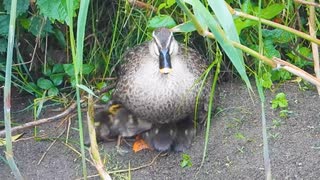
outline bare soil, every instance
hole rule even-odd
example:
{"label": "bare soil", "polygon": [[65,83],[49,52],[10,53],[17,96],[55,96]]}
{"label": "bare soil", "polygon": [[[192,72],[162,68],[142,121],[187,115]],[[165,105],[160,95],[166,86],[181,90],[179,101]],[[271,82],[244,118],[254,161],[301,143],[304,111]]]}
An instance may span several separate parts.
{"label": "bare soil", "polygon": [[[202,167],[200,169],[204,145],[204,131],[199,132],[191,148],[186,152],[191,158],[192,166],[187,168],[181,168],[180,164],[182,153],[170,153],[158,156],[158,152],[154,152],[145,150],[134,154],[129,145],[123,142],[121,148],[129,152],[122,155],[117,153],[114,142],[100,144],[101,152],[103,159],[107,160],[106,167],[115,173],[110,174],[115,179],[157,179],[265,179],[263,160],[262,129],[260,105],[257,93],[249,95],[248,91],[244,85],[238,82],[219,84],[217,96],[219,97],[218,107],[222,110],[214,116],[210,132],[207,157]],[[266,113],[269,139],[269,147],[273,179],[320,179],[320,100],[315,90],[302,91],[297,84],[287,83],[282,85],[273,92],[266,91]],[[68,139],[68,145],[66,145],[68,121],[60,121],[38,127],[38,135],[43,135],[42,139],[33,139],[34,129],[25,130],[23,138],[14,143],[14,158],[25,179],[76,179],[82,178],[81,159],[77,152],[79,148],[75,121],[71,122]],[[13,99],[13,114],[14,122],[19,124],[33,120],[32,112],[28,111],[18,112],[30,104],[26,96],[18,96]],[[279,118],[279,110],[272,110],[269,102],[280,92],[284,92],[289,102],[288,110],[291,112],[288,118]],[[9,167],[4,161],[0,159],[0,179],[14,179]],[[87,166],[89,176],[97,174],[95,169],[88,161]],[[53,116],[57,112],[51,112],[49,107],[41,117]],[[0,147],[0,155],[4,158],[4,147]],[[116,171],[128,169],[133,169],[129,172],[120,173]],[[137,170],[133,168],[146,165]],[[0,117],[4,116],[1,108]],[[93,179],[100,179],[94,175]],[[90,158],[87,150],[87,157]],[[153,164],[148,164],[153,160]]]}

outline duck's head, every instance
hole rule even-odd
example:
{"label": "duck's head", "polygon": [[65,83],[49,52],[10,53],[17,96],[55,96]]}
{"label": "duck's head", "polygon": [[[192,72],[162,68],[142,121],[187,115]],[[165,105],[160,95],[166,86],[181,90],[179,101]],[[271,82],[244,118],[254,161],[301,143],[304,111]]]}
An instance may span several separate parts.
{"label": "duck's head", "polygon": [[150,50],[152,55],[158,57],[159,59],[159,67],[160,73],[167,74],[171,72],[173,68],[171,62],[171,56],[177,53],[178,49],[178,45],[176,41],[173,36],[173,34],[169,29],[165,28],[159,28],[157,29],[152,32],[153,40],[151,43]]}

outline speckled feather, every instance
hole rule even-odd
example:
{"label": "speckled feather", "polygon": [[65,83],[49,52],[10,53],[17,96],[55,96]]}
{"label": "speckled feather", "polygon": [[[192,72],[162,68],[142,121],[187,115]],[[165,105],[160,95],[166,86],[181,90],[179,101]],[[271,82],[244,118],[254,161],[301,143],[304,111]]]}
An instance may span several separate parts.
{"label": "speckled feather", "polygon": [[[195,106],[195,100],[201,83],[196,84],[198,79],[207,68],[207,63],[198,52],[182,44],[178,43],[173,39],[173,43],[175,43],[176,48],[171,55],[172,72],[168,74],[163,74],[159,72],[159,58],[152,53],[153,41],[146,42],[131,49],[123,56],[122,64],[119,69],[118,75],[119,75],[117,84],[114,93],[113,98],[121,103],[138,117],[144,120],[154,123],[163,123],[176,122],[187,117],[192,117]],[[203,103],[203,100],[208,91],[208,84],[204,89],[199,103]]]}

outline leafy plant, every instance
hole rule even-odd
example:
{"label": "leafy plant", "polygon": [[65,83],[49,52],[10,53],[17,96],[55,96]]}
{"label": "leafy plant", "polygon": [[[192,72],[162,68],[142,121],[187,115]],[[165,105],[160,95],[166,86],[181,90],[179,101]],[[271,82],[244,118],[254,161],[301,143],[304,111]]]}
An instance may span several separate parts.
{"label": "leafy plant", "polygon": [[288,102],[286,98],[286,94],[284,93],[278,93],[274,99],[273,99],[271,103],[272,103],[272,108],[275,109],[279,107],[280,108],[287,108],[288,106]]}
{"label": "leafy plant", "polygon": [[182,161],[181,159],[180,165],[182,168],[191,167],[192,167],[191,157],[187,154],[184,153],[180,156],[182,156]]}

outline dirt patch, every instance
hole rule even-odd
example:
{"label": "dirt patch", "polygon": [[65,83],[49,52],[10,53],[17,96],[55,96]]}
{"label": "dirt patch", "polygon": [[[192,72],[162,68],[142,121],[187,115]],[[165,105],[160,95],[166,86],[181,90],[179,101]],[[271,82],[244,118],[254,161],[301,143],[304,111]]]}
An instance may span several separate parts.
{"label": "dirt patch", "polygon": [[[264,179],[264,173],[261,119],[259,100],[256,93],[250,97],[245,86],[239,83],[227,83],[219,85],[219,107],[223,110],[214,117],[211,129],[207,157],[203,166],[199,169],[202,157],[204,142],[204,131],[198,134],[192,146],[186,153],[191,156],[192,168],[180,168],[181,153],[172,153],[157,157],[152,165],[127,173],[118,173],[111,175],[116,179],[127,179],[129,175],[133,179],[239,179]],[[266,106],[267,119],[269,138],[269,148],[272,167],[272,174],[274,179],[318,179],[320,175],[320,123],[319,98],[315,90],[301,91],[297,84],[284,84],[274,92],[266,91],[266,98],[268,103],[278,92],[285,92],[289,103],[289,117],[285,119],[280,119],[278,110],[272,110],[269,103]],[[25,179],[72,179],[81,178],[81,159],[75,151],[65,144],[67,121],[48,124],[38,128],[40,135],[46,134],[46,139],[38,140],[31,138],[34,131],[30,130],[25,131],[24,138],[14,144],[15,159]],[[158,154],[157,152],[144,151],[134,154],[128,145],[123,144],[122,148],[130,151],[124,155],[116,153],[115,142],[100,144],[102,157],[109,160],[106,166],[111,170],[133,168],[150,163]],[[8,166],[0,159],[0,171],[1,179],[12,179],[13,177]],[[13,112],[23,109],[27,105],[24,97],[13,101]],[[79,149],[77,142],[77,131],[71,128],[68,142],[74,148]],[[33,116],[26,116],[26,112],[12,114],[14,118],[20,123],[31,120]],[[90,175],[96,174],[94,167],[87,162],[88,170]],[[64,131],[66,132],[48,149],[54,138]],[[4,157],[4,148],[0,146],[0,155]],[[38,162],[46,151],[46,155],[39,164]],[[54,113],[46,113],[42,116],[48,116]],[[71,127],[76,127],[76,123],[71,123]]]}

